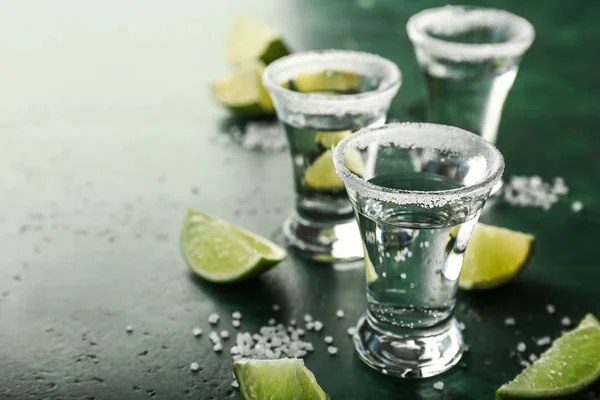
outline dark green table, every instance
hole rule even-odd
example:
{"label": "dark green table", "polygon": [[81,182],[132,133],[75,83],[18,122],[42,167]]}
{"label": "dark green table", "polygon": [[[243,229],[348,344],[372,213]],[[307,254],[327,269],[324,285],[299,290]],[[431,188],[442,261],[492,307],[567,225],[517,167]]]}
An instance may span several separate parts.
{"label": "dark green table", "polygon": [[[491,399],[496,388],[521,370],[512,353],[520,340],[539,353],[531,338],[561,333],[560,316],[567,315],[576,321],[586,312],[600,313],[599,228],[600,144],[598,106],[600,99],[598,3],[589,1],[512,0],[489,2],[529,18],[538,35],[524,62],[505,109],[498,145],[506,156],[507,174],[563,176],[572,192],[548,212],[497,205],[484,220],[536,234],[538,242],[536,257],[523,275],[505,288],[485,293],[461,293],[458,315],[466,324],[465,337],[471,348],[457,368],[438,378],[419,381],[401,381],[372,372],[355,357],[346,330],[365,308],[362,270],[340,271],[291,257],[272,272],[255,281],[229,286],[213,286],[195,280],[187,271],[177,248],[178,231],[185,208],[194,205],[280,241],[279,227],[293,201],[289,155],[252,152],[227,139],[228,115],[209,98],[209,81],[227,70],[223,42],[237,12],[248,11],[276,25],[297,49],[340,47],[376,52],[399,63],[405,80],[391,111],[392,119],[417,120],[424,88],[404,27],[409,15],[443,1],[349,0],[193,1],[42,1],[0,2],[0,344],[0,399],[222,399],[239,397],[231,387],[231,355],[214,353],[207,339],[209,312],[243,311],[245,328],[253,331],[275,315],[286,320],[308,312],[326,323],[324,331],[333,335],[340,350],[336,357],[327,356],[321,336],[311,335],[317,351],[305,360],[332,399]],[[572,200],[581,200],[586,207],[579,215],[569,211]],[[199,341],[190,333],[196,324],[206,331]],[[198,361],[203,369],[194,375],[188,370],[191,361]],[[444,392],[434,391],[431,385],[439,379],[446,383]],[[548,302],[557,306],[554,317],[544,311]],[[514,328],[503,325],[508,315],[517,319]],[[343,321],[333,317],[339,307],[347,312]],[[270,310],[273,302],[283,306],[278,314]],[[124,332],[128,323],[134,327],[132,335]],[[226,317],[219,327],[230,326]]]}

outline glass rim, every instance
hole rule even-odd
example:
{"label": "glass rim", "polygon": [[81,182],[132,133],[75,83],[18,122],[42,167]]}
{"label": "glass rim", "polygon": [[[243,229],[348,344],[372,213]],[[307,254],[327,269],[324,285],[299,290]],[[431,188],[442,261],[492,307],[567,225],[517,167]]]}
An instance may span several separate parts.
{"label": "glass rim", "polygon": [[[337,172],[347,187],[359,193],[366,193],[366,196],[397,204],[419,204],[427,208],[439,207],[467,197],[475,197],[489,194],[493,187],[503,174],[504,168],[504,159],[501,153],[494,145],[474,133],[455,127],[444,125],[428,123],[405,122],[403,123],[392,123],[377,127],[364,128],[342,140],[334,149],[333,161]],[[453,189],[430,191],[395,189],[389,188],[371,183],[350,171],[345,164],[345,152],[346,148],[359,141],[371,143],[382,143],[377,139],[387,135],[398,134],[408,130],[418,130],[420,135],[433,134],[443,136],[454,136],[455,140],[459,140],[463,143],[469,141],[485,148],[491,154],[495,161],[492,165],[493,170],[483,179],[471,185]]]}
{"label": "glass rim", "polygon": [[[406,26],[408,35],[414,45],[422,48],[433,55],[451,60],[462,61],[484,60],[494,58],[512,58],[521,56],[531,45],[535,36],[535,31],[531,23],[524,18],[504,10],[488,7],[448,5],[424,10],[410,17]],[[514,30],[514,34],[505,42],[491,43],[464,43],[432,37],[426,30],[440,19],[450,19],[453,13],[476,14],[473,18],[475,23],[479,22],[477,26],[501,25],[508,26]]]}
{"label": "glass rim", "polygon": [[[357,102],[385,100],[394,96],[398,90],[401,84],[402,75],[397,65],[387,58],[371,53],[351,50],[331,49],[307,51],[295,53],[279,58],[268,65],[263,72],[263,84],[272,94],[284,96],[291,100],[316,103],[320,104],[338,106]],[[317,57],[334,61],[341,57],[362,59],[375,62],[382,66],[385,71],[381,86],[373,90],[355,94],[344,94],[332,96],[326,94],[297,92],[284,87],[274,79],[274,73],[294,66],[299,60]]]}

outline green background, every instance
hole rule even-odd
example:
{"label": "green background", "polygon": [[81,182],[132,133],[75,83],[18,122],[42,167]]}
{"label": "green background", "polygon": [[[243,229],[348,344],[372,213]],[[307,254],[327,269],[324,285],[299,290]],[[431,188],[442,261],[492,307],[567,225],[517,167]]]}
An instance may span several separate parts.
{"label": "green background", "polygon": [[[560,317],[566,315],[577,321],[588,311],[600,315],[598,248],[600,162],[598,44],[598,2],[585,1],[511,0],[467,3],[498,6],[528,18],[536,28],[536,41],[526,56],[504,110],[498,144],[506,159],[506,174],[539,175],[548,180],[562,175],[572,191],[548,212],[497,205],[485,217],[485,221],[536,234],[538,247],[531,265],[516,281],[498,290],[482,293],[460,293],[457,314],[466,325],[465,338],[471,348],[458,367],[438,378],[419,381],[400,381],[369,370],[355,356],[346,330],[365,309],[363,273],[360,268],[343,271],[291,257],[262,278],[238,285],[218,286],[199,282],[188,273],[178,251],[178,232],[186,207],[195,206],[281,242],[280,224],[293,204],[290,158],[286,153],[262,153],[245,150],[230,137],[229,128],[235,121],[211,99],[208,82],[229,70],[223,47],[227,32],[238,12],[254,13],[281,31],[294,49],[345,48],[376,52],[397,62],[405,77],[389,116],[399,120],[417,120],[422,107],[423,83],[404,26],[410,14],[444,2],[394,0],[146,1],[124,0],[51,2],[23,0],[0,3],[0,384],[0,399],[217,399],[240,398],[231,387],[231,356],[212,352],[208,339],[207,314],[218,311],[223,317],[219,327],[232,330],[227,314],[240,309],[245,329],[254,331],[273,316],[286,320],[309,313],[325,323],[324,332],[333,335],[340,352],[334,357],[327,355],[321,335],[309,335],[317,350],[305,360],[332,399],[491,399],[496,388],[522,370],[513,354],[519,341],[527,342],[528,352],[541,352],[531,338],[560,335]],[[584,211],[575,215],[569,208],[573,200],[583,201]],[[204,328],[205,336],[197,340],[190,334],[194,325]],[[194,374],[189,371],[191,361],[200,362],[202,370]],[[438,379],[447,385],[443,393],[431,388]],[[554,317],[544,311],[548,302],[557,306]],[[333,317],[338,307],[347,311],[344,320]],[[504,318],[516,317],[516,327],[504,326]],[[283,307],[277,314],[270,309],[275,302]],[[129,336],[124,329],[129,323],[136,329]]]}

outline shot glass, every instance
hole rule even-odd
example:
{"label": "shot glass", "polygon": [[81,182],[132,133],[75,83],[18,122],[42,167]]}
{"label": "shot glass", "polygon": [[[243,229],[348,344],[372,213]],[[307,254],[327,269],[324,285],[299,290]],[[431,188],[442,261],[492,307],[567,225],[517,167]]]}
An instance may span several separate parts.
{"label": "shot glass", "polygon": [[334,161],[337,172],[344,182],[360,229],[366,268],[368,309],[358,323],[354,343],[359,356],[369,366],[386,374],[404,377],[428,377],[444,372],[457,363],[463,353],[463,339],[453,314],[459,277],[466,247],[481,210],[494,185],[501,177],[504,167],[503,156],[493,145],[479,136],[458,128],[434,124],[402,123],[364,129],[340,142],[334,152]]}
{"label": "shot glass", "polygon": [[425,78],[428,94],[426,109],[428,122],[440,123],[459,127],[480,135],[491,143],[495,143],[504,103],[516,77],[522,57],[534,40],[534,29],[528,21],[507,11],[489,8],[458,6],[446,6],[438,8],[427,9],[412,16],[407,23],[407,31],[416,51],[417,58]]}
{"label": "shot glass", "polygon": [[283,224],[283,232],[288,246],[301,255],[314,260],[327,262],[356,260],[363,257],[358,230],[343,182],[337,175],[333,163],[333,149],[339,141],[361,128],[383,125],[391,102],[400,87],[401,77],[399,69],[393,62],[376,55],[362,52],[338,50],[327,50],[296,53],[282,58],[270,64],[264,72],[263,81],[271,96],[279,119],[282,123],[286,133],[291,155],[296,195],[295,209]]}

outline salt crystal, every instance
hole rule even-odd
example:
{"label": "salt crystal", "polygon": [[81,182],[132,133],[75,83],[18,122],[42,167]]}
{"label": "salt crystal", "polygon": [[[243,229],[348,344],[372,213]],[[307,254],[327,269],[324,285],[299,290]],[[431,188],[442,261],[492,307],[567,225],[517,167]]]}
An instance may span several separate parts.
{"label": "salt crystal", "polygon": [[325,336],[324,339],[325,343],[331,344],[332,342],[333,344],[333,340],[334,340],[332,336]]}
{"label": "salt crystal", "polygon": [[280,306],[277,304],[273,304],[272,309],[274,311],[278,311],[280,310]]}
{"label": "salt crystal", "polygon": [[321,330],[323,327],[323,323],[320,321],[315,321],[314,324],[314,330],[317,332],[321,331]]}
{"label": "salt crystal", "polygon": [[459,327],[461,331],[464,331],[466,329],[466,325],[462,322],[459,322]]}
{"label": "salt crystal", "polygon": [[215,343],[213,347],[213,351],[218,352],[222,351],[223,348],[221,344],[219,343]]}
{"label": "salt crystal", "polygon": [[314,326],[314,323],[312,322],[307,322],[305,326],[308,331],[313,330]]}
{"label": "salt crystal", "polygon": [[433,384],[433,387],[435,390],[442,391],[444,390],[444,383],[440,381],[438,381]]}
{"label": "salt crystal", "polygon": [[520,352],[524,352],[526,351],[526,347],[525,343],[521,342],[519,342],[517,346],[517,350]]}
{"label": "salt crystal", "polygon": [[201,336],[203,332],[201,328],[197,327],[195,327],[194,329],[193,327],[192,334],[196,337],[197,337]]}
{"label": "salt crystal", "polygon": [[330,355],[334,355],[336,354],[338,350],[337,347],[333,346],[329,346],[327,349],[327,350]]}
{"label": "salt crystal", "polygon": [[236,328],[240,327],[241,326],[241,322],[238,320],[232,320],[232,326]]}
{"label": "salt crystal", "polygon": [[208,320],[209,324],[214,325],[218,323],[220,319],[220,317],[218,314],[214,313],[213,313],[209,315]]}
{"label": "salt crystal", "polygon": [[347,330],[347,332],[349,336],[353,336],[356,332],[356,328],[354,327],[349,327]]}
{"label": "salt crystal", "polygon": [[339,318],[343,318],[345,314],[343,310],[342,309],[338,309],[336,313],[336,317]]}
{"label": "salt crystal", "polygon": [[549,304],[547,306],[546,304],[546,309],[547,313],[552,314],[554,314],[556,310],[554,306],[555,305]]}
{"label": "salt crystal", "polygon": [[232,318],[236,320],[240,320],[242,317],[242,316],[241,312],[237,311],[234,311],[232,314]]}
{"label": "salt crystal", "polygon": [[547,336],[540,338],[536,341],[536,343],[538,346],[542,346],[549,345],[551,342],[551,338]]}
{"label": "salt crystal", "polygon": [[269,326],[270,325],[274,325],[276,324],[276,320],[274,318],[270,318],[268,321]]}
{"label": "salt crystal", "polygon": [[283,131],[279,124],[275,123],[259,121],[249,121],[246,126],[245,133],[242,139],[242,147],[249,150],[284,151],[287,147],[287,141]]}
{"label": "salt crystal", "polygon": [[220,337],[224,339],[228,339],[229,337],[229,332],[226,330],[222,330],[220,333]]}
{"label": "salt crystal", "polygon": [[405,273],[401,273],[400,276],[401,279],[405,279],[407,278],[407,274]]}
{"label": "salt crystal", "polygon": [[537,360],[537,356],[534,354],[530,354],[529,357],[529,359],[532,363],[536,361]]}
{"label": "salt crystal", "polygon": [[239,386],[238,382],[235,380],[233,380],[231,384],[232,387],[234,388],[238,388]]}
{"label": "salt crystal", "polygon": [[296,321],[295,319],[291,319],[290,321],[290,325],[294,326],[296,325]]}
{"label": "salt crystal", "polygon": [[133,331],[133,327],[131,325],[127,325],[125,329],[127,333],[132,333]]}
{"label": "salt crystal", "polygon": [[516,320],[515,319],[511,317],[507,317],[504,321],[504,324],[508,326],[514,326],[516,324]]}
{"label": "salt crystal", "polygon": [[580,212],[583,208],[583,205],[581,201],[575,201],[571,204],[571,208],[572,212],[576,213]]}
{"label": "salt crystal", "polygon": [[522,360],[518,363],[522,366],[525,367],[525,368],[529,366],[531,364],[528,361]]}
{"label": "salt crystal", "polygon": [[548,211],[559,199],[559,196],[564,195],[568,193],[568,188],[562,178],[555,178],[552,185],[543,181],[540,176],[534,176],[530,177],[524,176],[512,176],[508,182],[505,182],[502,192],[505,201],[512,205],[523,207],[538,207]]}
{"label": "salt crystal", "polygon": [[304,316],[304,320],[305,322],[309,322],[313,321],[313,317],[309,314],[305,314]]}
{"label": "salt crystal", "polygon": [[200,368],[199,364],[196,362],[192,362],[190,365],[190,369],[195,372],[199,370]]}
{"label": "salt crystal", "polygon": [[563,326],[570,326],[572,323],[571,319],[567,316],[564,317],[560,320],[562,321],[560,321]]}

